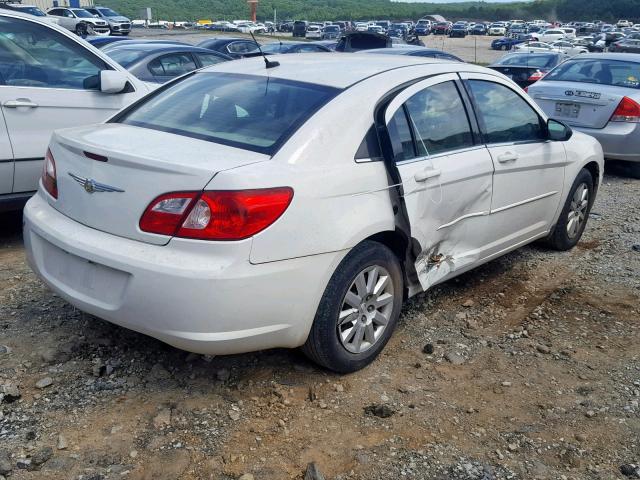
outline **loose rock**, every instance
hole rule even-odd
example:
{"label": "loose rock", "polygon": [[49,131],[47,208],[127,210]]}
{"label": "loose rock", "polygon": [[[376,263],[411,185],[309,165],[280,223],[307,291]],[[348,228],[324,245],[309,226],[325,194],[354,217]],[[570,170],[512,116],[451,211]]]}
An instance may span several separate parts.
{"label": "loose rock", "polygon": [[50,377],[45,377],[35,383],[36,388],[41,389],[47,388],[53,384],[53,379]]}
{"label": "loose rock", "polygon": [[304,478],[304,480],[325,480],[325,478],[321,472],[320,471],[315,462],[310,462],[307,466],[306,472]]}
{"label": "loose rock", "polygon": [[444,358],[449,362],[454,365],[460,365],[464,363],[465,363],[466,359],[461,355],[455,352],[449,352],[445,353]]}
{"label": "loose rock", "polygon": [[373,405],[365,406],[364,410],[366,414],[382,418],[386,418],[390,417],[396,413],[392,408],[387,405],[381,404],[371,404]]}

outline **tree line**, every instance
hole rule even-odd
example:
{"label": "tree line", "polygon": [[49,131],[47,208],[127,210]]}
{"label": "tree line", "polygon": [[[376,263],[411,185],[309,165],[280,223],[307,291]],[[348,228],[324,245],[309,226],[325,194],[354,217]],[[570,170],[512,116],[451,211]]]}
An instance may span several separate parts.
{"label": "tree line", "polygon": [[[614,22],[622,18],[640,22],[640,0],[536,0],[528,2],[499,3],[477,2],[452,3],[448,4],[392,2],[388,0],[260,0],[258,7],[258,18],[263,21],[273,19],[275,9],[278,20],[301,19],[313,21],[328,20],[355,20],[388,19],[393,20],[418,19],[426,15],[439,14],[450,20],[501,20],[516,19],[531,20],[537,18],[568,21],[573,20]],[[104,0],[100,3],[108,6],[133,19],[140,18],[140,10],[150,6],[155,19],[174,21],[194,21],[200,19],[224,20],[247,19],[249,14],[246,0]]]}

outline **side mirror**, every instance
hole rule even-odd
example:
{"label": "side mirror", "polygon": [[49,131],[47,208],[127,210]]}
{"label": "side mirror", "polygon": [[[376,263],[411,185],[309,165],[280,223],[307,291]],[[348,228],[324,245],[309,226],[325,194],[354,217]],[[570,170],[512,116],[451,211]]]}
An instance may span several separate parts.
{"label": "side mirror", "polygon": [[571,128],[567,125],[561,121],[553,119],[548,119],[547,124],[548,139],[552,141],[568,141],[572,136],[573,132]]}
{"label": "side mirror", "polygon": [[128,81],[128,77],[124,72],[113,70],[102,70],[100,73],[100,91],[109,94],[114,94],[121,93],[126,87]]}

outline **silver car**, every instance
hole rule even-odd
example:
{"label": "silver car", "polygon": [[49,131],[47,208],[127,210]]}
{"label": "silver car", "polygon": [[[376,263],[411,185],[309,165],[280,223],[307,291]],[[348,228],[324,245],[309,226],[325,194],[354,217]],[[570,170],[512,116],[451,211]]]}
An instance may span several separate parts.
{"label": "silver car", "polygon": [[567,61],[556,67],[542,79],[528,88],[528,93],[538,103],[548,116],[562,120],[574,129],[595,137],[601,143],[606,159],[636,162],[632,166],[635,172],[640,172],[640,54],[608,53],[606,54],[583,54]]}

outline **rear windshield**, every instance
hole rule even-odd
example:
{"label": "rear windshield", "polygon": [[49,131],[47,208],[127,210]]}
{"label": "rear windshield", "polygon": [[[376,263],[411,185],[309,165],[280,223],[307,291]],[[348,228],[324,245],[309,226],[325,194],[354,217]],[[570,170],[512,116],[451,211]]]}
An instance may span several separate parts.
{"label": "rear windshield", "polygon": [[522,66],[540,68],[551,68],[554,66],[556,58],[554,55],[537,55],[523,54],[521,55],[511,55],[504,58],[497,62],[497,65],[504,66]]}
{"label": "rear windshield", "polygon": [[544,79],[546,81],[566,81],[588,83],[617,86],[636,89],[640,89],[640,63],[615,60],[599,59],[581,59],[579,60],[569,60],[550,72]]}
{"label": "rear windshield", "polygon": [[172,133],[222,144],[266,154],[273,155],[287,138],[292,134],[314,113],[341,91],[339,89],[305,83],[259,76],[206,72],[195,74],[168,86],[114,120],[120,123]]}

